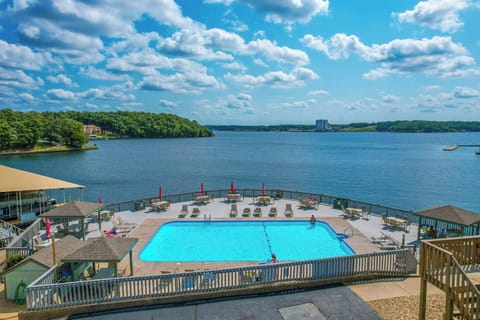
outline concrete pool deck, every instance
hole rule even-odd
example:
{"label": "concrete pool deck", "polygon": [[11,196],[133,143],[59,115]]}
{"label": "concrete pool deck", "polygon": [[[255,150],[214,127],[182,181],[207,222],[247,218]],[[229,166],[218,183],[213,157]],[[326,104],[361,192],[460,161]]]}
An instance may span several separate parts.
{"label": "concrete pool deck", "polygon": [[[403,230],[389,228],[382,223],[381,217],[377,216],[363,217],[356,219],[345,218],[341,210],[334,209],[326,205],[321,205],[316,209],[305,209],[300,207],[298,201],[290,199],[278,199],[271,205],[256,206],[252,198],[245,198],[237,204],[238,214],[236,218],[230,218],[231,203],[218,198],[205,205],[198,205],[193,201],[174,203],[166,210],[157,212],[149,208],[137,211],[123,211],[115,213],[115,218],[120,217],[126,222],[133,222],[138,225],[126,236],[140,239],[133,251],[134,276],[148,275],[225,268],[250,265],[257,265],[259,261],[243,262],[217,262],[181,263],[146,262],[139,258],[140,253],[158,229],[165,223],[172,221],[201,221],[205,219],[234,221],[257,220],[308,220],[313,214],[317,220],[326,222],[338,233],[346,233],[350,236],[346,240],[347,244],[358,254],[382,251],[378,245],[374,244],[369,240],[373,237],[380,237],[384,234],[394,239],[400,244],[404,235],[406,244],[415,243],[418,227],[412,224],[408,233]],[[98,224],[94,223],[90,224],[87,237],[98,237],[105,230],[110,230],[113,226],[112,221],[102,222],[102,231],[98,230]],[[261,207],[263,216],[245,218],[241,216],[245,207],[250,208],[253,213],[255,207]],[[284,213],[287,202],[291,204],[294,213],[294,217],[286,217]],[[188,206],[189,214],[184,218],[178,218],[183,204]],[[124,259],[119,266],[119,270],[125,270],[129,275],[128,259]],[[278,213],[276,217],[268,217],[271,206],[276,206]],[[199,208],[200,214],[195,218],[190,217],[193,208]]]}

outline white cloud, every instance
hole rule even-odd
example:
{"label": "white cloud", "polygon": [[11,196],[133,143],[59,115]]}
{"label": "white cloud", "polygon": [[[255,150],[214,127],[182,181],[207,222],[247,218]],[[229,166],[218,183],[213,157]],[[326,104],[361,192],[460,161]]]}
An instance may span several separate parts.
{"label": "white cloud", "polygon": [[454,32],[459,30],[463,26],[463,22],[460,19],[459,12],[473,5],[473,2],[466,0],[427,0],[425,1],[421,1],[415,6],[413,10],[408,10],[402,13],[396,14],[400,22],[415,23],[426,27],[444,32]]}
{"label": "white cloud", "polygon": [[[305,23],[309,22],[312,18],[319,14],[328,14],[329,0],[284,0],[280,1],[274,0],[236,0],[238,2],[246,3],[252,7],[257,11],[266,14],[266,20],[276,23],[294,23],[298,22]],[[226,5],[230,5],[234,0],[205,0],[206,3],[223,3]]]}
{"label": "white cloud", "polygon": [[252,106],[252,99],[251,95],[243,93],[241,93],[237,95],[228,95],[221,103],[222,107],[238,112],[247,113],[251,113],[255,110]]}
{"label": "white cloud", "polygon": [[324,95],[328,95],[328,91],[324,90],[314,90],[312,91],[311,91],[307,94],[310,95],[318,95],[322,96]]}
{"label": "white cloud", "polygon": [[53,83],[66,85],[70,87],[74,87],[79,86],[71,80],[69,77],[63,74],[59,74],[54,76],[51,75],[46,77],[46,79]]}
{"label": "white cloud", "polygon": [[248,70],[247,69],[246,66],[242,64],[237,61],[235,61],[230,63],[224,64],[222,64],[222,67],[229,69],[244,71]]}
{"label": "white cloud", "polygon": [[123,82],[125,83],[116,84],[110,87],[101,87],[91,88],[85,91],[77,93],[77,97],[90,100],[93,99],[107,100],[118,101],[126,101],[135,100],[135,96],[130,92],[136,88],[133,83],[129,81]]}
{"label": "white cloud", "polygon": [[51,89],[47,91],[45,95],[48,99],[53,100],[63,100],[61,101],[70,100],[77,100],[77,96],[74,92],[61,89]]}
{"label": "white cloud", "polygon": [[168,91],[183,94],[198,94],[207,89],[223,89],[224,85],[216,80],[216,78],[205,73],[200,73],[190,72],[188,73],[178,73],[167,75],[157,73],[153,75],[147,76],[139,83],[139,88],[144,90],[157,91]]}
{"label": "white cloud", "polygon": [[24,71],[20,70],[5,69],[0,66],[0,86],[11,88],[23,89],[28,90],[33,90],[38,88],[38,87],[43,85],[43,81],[39,78],[35,79],[28,75]]}
{"label": "white cloud", "polygon": [[265,39],[258,39],[252,41],[248,43],[246,47],[246,51],[251,54],[257,54],[259,53],[265,56],[267,59],[287,64],[287,63],[292,64],[298,66],[303,66],[309,64],[309,59],[308,55],[304,52],[300,50],[294,49],[284,46],[280,47],[275,43],[269,40]]}
{"label": "white cloud", "polygon": [[159,104],[161,107],[170,108],[177,107],[178,105],[178,103],[173,101],[162,99],[159,100]]}
{"label": "white cloud", "polygon": [[46,54],[36,53],[32,51],[29,47],[24,46],[15,44],[11,44],[7,42],[0,39],[0,67],[13,68],[38,71],[42,68],[49,59],[49,56]]}
{"label": "white cloud", "polygon": [[315,104],[316,104],[317,101],[314,99],[311,99],[307,100],[293,101],[283,102],[278,105],[283,108],[303,109],[305,109]]}
{"label": "white cloud", "polygon": [[399,97],[398,97],[394,95],[386,95],[382,97],[383,102],[387,103],[391,103],[395,102],[399,100]]}
{"label": "white cloud", "polygon": [[79,74],[80,74],[92,79],[102,80],[117,81],[122,81],[127,80],[129,79],[128,75],[124,74],[117,74],[111,73],[103,69],[98,69],[94,67],[90,66],[86,67],[87,68],[81,67],[79,70]]}
{"label": "white cloud", "polygon": [[245,75],[235,75],[228,73],[225,75],[225,79],[239,83],[247,87],[254,87],[263,85],[270,86],[276,88],[282,88],[295,87],[304,85],[305,81],[317,79],[318,75],[310,69],[304,68],[295,68],[292,72],[288,74],[281,71],[268,72],[264,74],[259,76]]}
{"label": "white cloud", "polygon": [[480,96],[480,92],[472,88],[462,87],[456,87],[454,92],[453,95],[455,98],[464,99],[475,98]]}
{"label": "white cloud", "polygon": [[336,34],[329,39],[307,35],[302,38],[302,42],[308,47],[325,53],[329,58],[334,60],[347,58],[352,54],[356,54],[366,61],[379,64],[381,66],[364,74],[365,79],[375,79],[392,74],[424,73],[430,76],[439,77],[451,77],[480,76],[480,70],[473,67],[475,62],[462,45],[454,43],[450,37],[442,37],[436,36],[432,38],[416,39],[396,39],[381,45],[375,44],[368,46],[361,42],[359,38],[354,35]]}

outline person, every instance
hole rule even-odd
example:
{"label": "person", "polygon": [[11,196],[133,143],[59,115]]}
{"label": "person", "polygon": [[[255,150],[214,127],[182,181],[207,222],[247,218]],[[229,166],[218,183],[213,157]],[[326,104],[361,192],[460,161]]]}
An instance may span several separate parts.
{"label": "person", "polygon": [[310,219],[310,223],[313,224],[315,224],[316,223],[316,219],[313,214]]}
{"label": "person", "polygon": [[273,262],[271,263],[278,263],[278,260],[275,254],[276,253],[272,253],[271,257],[272,257],[271,261]]}
{"label": "person", "polygon": [[435,238],[436,236],[436,232],[434,228],[432,227],[434,226],[430,226],[429,230],[427,232],[427,236],[430,238]]}

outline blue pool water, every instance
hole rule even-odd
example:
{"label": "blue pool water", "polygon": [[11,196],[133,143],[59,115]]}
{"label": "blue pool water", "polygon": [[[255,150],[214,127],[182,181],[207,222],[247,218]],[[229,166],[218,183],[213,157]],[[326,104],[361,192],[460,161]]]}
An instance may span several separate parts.
{"label": "blue pool water", "polygon": [[206,222],[201,221],[189,222],[172,222],[164,224],[155,234],[140,254],[140,258],[145,261],[156,262],[189,262],[212,261],[266,261],[270,259],[273,251],[280,260],[286,261],[314,259],[341,256],[353,255],[354,251],[336,234],[328,224],[321,222],[311,225],[309,221],[290,221],[253,221],[231,222],[224,221]]}

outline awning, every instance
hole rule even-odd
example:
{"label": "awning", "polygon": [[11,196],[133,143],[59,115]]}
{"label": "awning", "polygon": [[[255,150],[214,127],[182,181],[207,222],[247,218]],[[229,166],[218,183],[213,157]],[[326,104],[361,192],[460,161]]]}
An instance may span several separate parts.
{"label": "awning", "polygon": [[0,192],[12,192],[31,191],[44,190],[59,189],[80,188],[84,188],[84,186],[53,178],[29,172],[0,165],[0,187]]}

